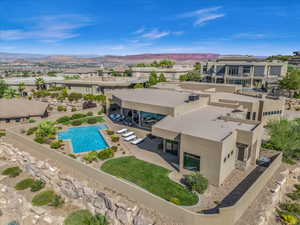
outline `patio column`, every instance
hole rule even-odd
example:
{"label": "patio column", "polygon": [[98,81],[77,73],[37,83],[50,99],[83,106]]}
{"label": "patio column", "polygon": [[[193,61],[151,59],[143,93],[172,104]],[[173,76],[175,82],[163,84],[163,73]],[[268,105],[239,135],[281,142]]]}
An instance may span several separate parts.
{"label": "patio column", "polygon": [[165,154],[166,150],[166,141],[167,140],[163,139],[163,151]]}
{"label": "patio column", "polygon": [[141,113],[142,112],[138,111],[138,124],[140,128],[141,126]]}

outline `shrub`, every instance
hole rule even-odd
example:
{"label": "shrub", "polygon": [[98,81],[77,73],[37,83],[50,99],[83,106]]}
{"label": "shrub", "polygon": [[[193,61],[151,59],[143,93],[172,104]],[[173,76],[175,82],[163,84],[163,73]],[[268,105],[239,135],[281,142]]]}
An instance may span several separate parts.
{"label": "shrub", "polygon": [[77,108],[73,107],[72,106],[71,112],[73,112],[77,111]]}
{"label": "shrub", "polygon": [[31,186],[31,190],[32,192],[36,192],[44,188],[46,184],[45,183],[44,181],[40,180],[35,180],[33,184]]}
{"label": "shrub", "polygon": [[46,141],[46,139],[44,137],[38,136],[36,137],[35,137],[34,141],[40,144],[44,144]]}
{"label": "shrub", "polygon": [[26,135],[31,135],[35,133],[37,129],[37,127],[31,127],[33,128],[29,128],[26,133]]}
{"label": "shrub", "polygon": [[89,124],[93,124],[97,123],[97,119],[95,118],[88,118],[87,123]]}
{"label": "shrub", "polygon": [[58,123],[64,123],[69,121],[70,119],[70,117],[66,116],[64,116],[59,118],[55,121]]}
{"label": "shrub", "polygon": [[16,177],[23,171],[18,167],[12,167],[5,169],[2,173],[2,175],[5,175],[11,177]]}
{"label": "shrub", "polygon": [[208,180],[198,172],[196,172],[190,175],[186,175],[185,178],[185,182],[189,188],[193,191],[195,191],[201,194],[203,194],[207,188],[208,186]]}
{"label": "shrub", "polygon": [[109,135],[113,135],[114,133],[114,131],[110,130],[106,130],[106,133]]}
{"label": "shrub", "polygon": [[31,119],[30,118],[29,123],[35,123],[37,121],[33,119]]}
{"label": "shrub", "polygon": [[92,113],[91,111],[86,114],[88,116],[93,116],[93,111]]}
{"label": "shrub", "polygon": [[6,136],[6,133],[4,132],[0,132],[0,137]]}
{"label": "shrub", "polygon": [[57,106],[57,111],[61,111],[59,112],[63,111],[67,111],[67,108],[65,106],[59,105],[61,106]]}
{"label": "shrub", "polygon": [[26,178],[28,179],[25,179],[19,182],[15,185],[15,189],[18,190],[24,190],[31,187],[35,181],[33,180],[35,179],[30,178]]}
{"label": "shrub", "polygon": [[101,160],[105,160],[109,158],[112,158],[114,155],[114,150],[113,150],[110,148],[103,150],[98,153],[98,158]]}
{"label": "shrub", "polygon": [[99,110],[97,114],[99,115],[102,115],[103,113],[102,109],[100,112]]}
{"label": "shrub", "polygon": [[64,199],[60,196],[55,194],[53,197],[52,202],[48,205],[51,206],[52,206],[56,208],[62,206],[64,203]]}
{"label": "shrub", "polygon": [[60,148],[63,144],[64,143],[60,140],[56,141],[51,142],[50,146],[52,149],[56,149]]}
{"label": "shrub", "polygon": [[285,203],[280,203],[279,205],[280,209],[287,211],[291,213],[297,214],[300,215],[300,205],[299,203],[287,202]]}
{"label": "shrub", "polygon": [[295,201],[300,200],[300,190],[296,190],[292,192],[287,194],[287,195],[290,199],[295,200]]}
{"label": "shrub", "polygon": [[114,135],[112,136],[111,137],[111,141],[114,142],[118,142],[120,138],[119,137],[119,136]]}
{"label": "shrub", "polygon": [[79,210],[74,212],[67,217],[64,222],[64,225],[88,225],[86,224],[93,225],[107,225],[109,224],[106,218],[106,217],[101,214],[97,213],[97,214],[93,216],[91,212],[87,210]]}
{"label": "shrub", "polygon": [[93,163],[92,162],[97,160],[98,156],[97,152],[93,151],[91,152],[90,152],[85,155],[84,155],[83,159],[89,163]]}
{"label": "shrub", "polygon": [[180,205],[181,204],[179,199],[175,197],[171,197],[173,198],[170,198],[170,202],[175,203],[173,204]]}
{"label": "shrub", "polygon": [[278,211],[279,216],[283,223],[287,225],[294,225],[298,224],[299,220],[297,217],[292,214],[288,212],[282,211]]}
{"label": "shrub", "polygon": [[82,124],[82,120],[73,120],[71,123],[72,126],[78,126]]}
{"label": "shrub", "polygon": [[71,120],[80,119],[86,117],[86,115],[81,113],[76,113],[71,116]]}
{"label": "shrub", "polygon": [[[32,204],[35,206],[45,206],[45,205],[57,207],[57,198],[61,198],[55,192],[51,190],[46,190],[48,191],[44,191],[35,195],[32,200]],[[60,202],[61,204],[61,201]]]}
{"label": "shrub", "polygon": [[113,152],[116,152],[118,148],[118,146],[112,146],[111,148]]}

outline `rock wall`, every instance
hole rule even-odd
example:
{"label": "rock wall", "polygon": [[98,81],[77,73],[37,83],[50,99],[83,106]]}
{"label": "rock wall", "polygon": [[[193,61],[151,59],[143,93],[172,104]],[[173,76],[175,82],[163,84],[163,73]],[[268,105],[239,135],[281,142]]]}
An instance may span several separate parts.
{"label": "rock wall", "polygon": [[259,216],[259,220],[258,225],[268,225],[272,219],[276,216],[276,211],[275,213],[276,208],[280,202],[284,200],[288,191],[288,188],[292,187],[292,186],[300,181],[300,167],[295,167],[297,168],[287,169],[286,170],[281,172],[278,179],[276,181],[274,185],[270,188],[271,195],[267,204],[265,204],[263,210]]}
{"label": "rock wall", "polygon": [[66,202],[70,201],[79,207],[88,209],[95,213],[100,213],[107,216],[111,224],[116,225],[174,225],[177,223],[173,223],[171,218],[167,218],[151,209],[146,208],[117,194],[116,193],[113,197],[109,191],[102,190],[100,191],[89,188],[86,183],[78,180],[66,174],[61,173],[59,169],[52,166],[47,162],[43,161],[39,161],[27,153],[19,151],[19,149],[15,148],[11,145],[0,141],[0,157],[8,159],[18,165],[24,170],[29,173],[34,177],[39,178],[51,185],[56,192],[62,195],[66,198]]}

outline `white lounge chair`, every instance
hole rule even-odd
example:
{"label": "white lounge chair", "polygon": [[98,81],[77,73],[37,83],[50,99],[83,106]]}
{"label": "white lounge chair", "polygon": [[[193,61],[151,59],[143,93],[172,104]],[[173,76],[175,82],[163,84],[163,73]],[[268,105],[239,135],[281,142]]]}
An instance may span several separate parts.
{"label": "white lounge chair", "polygon": [[130,131],[121,135],[124,137],[128,137],[134,134],[134,132],[132,131]]}
{"label": "white lounge chair", "polygon": [[128,137],[123,140],[130,142],[129,141],[135,140],[134,139],[137,137],[135,135],[132,135]]}
{"label": "white lounge chair", "polygon": [[145,138],[139,138],[131,142],[132,144],[136,145],[144,141]]}
{"label": "white lounge chair", "polygon": [[128,131],[128,129],[127,128],[123,128],[123,129],[117,131],[117,134],[121,134]]}

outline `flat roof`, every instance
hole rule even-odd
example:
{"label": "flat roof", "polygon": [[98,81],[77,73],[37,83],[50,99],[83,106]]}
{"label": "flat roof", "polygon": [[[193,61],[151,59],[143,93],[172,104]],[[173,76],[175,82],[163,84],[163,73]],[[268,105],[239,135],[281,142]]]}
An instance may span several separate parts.
{"label": "flat roof", "polygon": [[175,107],[184,104],[188,99],[188,98],[191,94],[192,93],[185,92],[181,92],[170,90],[152,89],[148,89],[140,88],[142,89],[120,90],[112,91],[112,95],[116,97],[121,100],[145,104],[156,105],[160,106]]}
{"label": "flat roof", "polygon": [[8,99],[2,98],[4,99],[0,99],[0,117],[1,119],[12,118],[19,118],[33,116],[42,116],[45,112],[48,106],[48,103],[46,103],[30,100],[22,99],[20,98]]}
{"label": "flat roof", "polygon": [[154,127],[175,132],[181,133],[192,136],[199,137],[212,140],[220,141],[237,129],[248,131],[250,131],[257,125],[253,124],[249,124],[238,122],[230,121],[226,121],[218,117],[222,116],[226,116],[227,114],[232,112],[232,109],[214,106],[203,106],[203,107],[188,113],[179,116],[173,117],[170,116],[166,117],[153,126]]}

